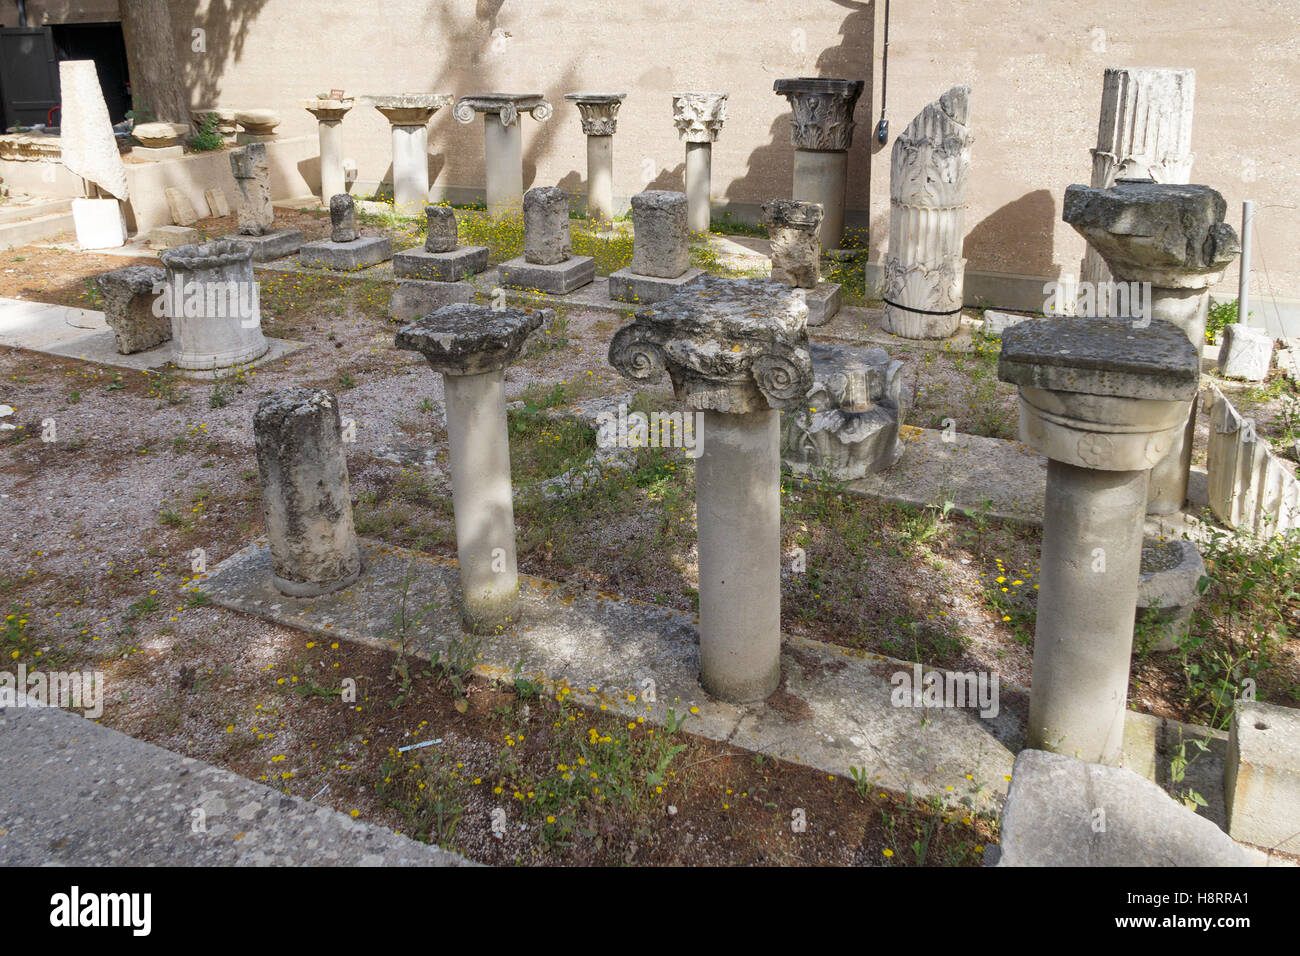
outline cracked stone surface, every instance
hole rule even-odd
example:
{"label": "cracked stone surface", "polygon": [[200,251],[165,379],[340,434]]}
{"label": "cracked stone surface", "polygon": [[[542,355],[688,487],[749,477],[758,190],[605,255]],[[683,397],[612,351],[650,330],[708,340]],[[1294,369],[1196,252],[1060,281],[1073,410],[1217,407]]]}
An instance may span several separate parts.
{"label": "cracked stone surface", "polygon": [[451,375],[472,375],[501,370],[516,360],[527,343],[531,333],[542,325],[545,317],[541,312],[518,309],[495,310],[490,306],[466,303],[448,305],[420,318],[398,330],[396,337],[396,348],[421,352],[434,370]]}

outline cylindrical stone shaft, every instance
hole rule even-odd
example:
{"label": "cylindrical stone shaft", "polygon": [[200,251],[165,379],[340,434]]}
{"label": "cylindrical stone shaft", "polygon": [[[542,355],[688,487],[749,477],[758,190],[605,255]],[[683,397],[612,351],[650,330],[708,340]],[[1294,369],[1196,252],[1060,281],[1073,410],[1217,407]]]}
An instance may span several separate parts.
{"label": "cylindrical stone shaft", "polygon": [[356,581],[360,570],[360,556],[354,528],[347,468],[343,447],[340,418],[335,397],[325,390],[298,387],[277,393],[260,402],[254,417],[255,442],[274,583],[281,592],[296,597],[310,597],[338,590]]}
{"label": "cylindrical stone shaft", "polygon": [[345,173],[343,167],[341,120],[320,120],[318,124],[320,159],[320,173],[322,190],[321,197],[323,202],[328,203],[333,196],[344,193],[346,189]]}
{"label": "cylindrical stone shaft", "polygon": [[725,700],[741,702],[763,699],[778,687],[780,676],[780,454],[779,411],[770,410],[741,414],[728,414],[705,410],[696,478],[699,583],[701,683],[708,692]]}
{"label": "cylindrical stone shaft", "polygon": [[517,119],[509,125],[504,125],[496,113],[488,112],[484,114],[485,134],[486,202],[488,214],[494,218],[522,215],[523,190],[521,122]]}
{"label": "cylindrical stone shaft", "polygon": [[[1197,402],[1192,401],[1186,429],[1172,439],[1169,454],[1152,468],[1148,493],[1147,514],[1165,515],[1180,512],[1186,500],[1194,439]],[[1183,329],[1200,354],[1204,349],[1209,297],[1208,289],[1180,289],[1156,288],[1151,290],[1151,318],[1167,320]]]}
{"label": "cylindrical stone shaft", "polygon": [[588,180],[587,211],[589,218],[604,222],[612,221],[613,215],[613,135],[592,135],[587,137],[587,158]]}
{"label": "cylindrical stone shaft", "polygon": [[686,142],[685,181],[688,204],[688,228],[695,233],[709,230],[711,217],[710,195],[711,187],[711,158],[712,142]]}
{"label": "cylindrical stone shaft", "polygon": [[792,199],[821,203],[824,211],[821,227],[821,249],[826,250],[838,248],[843,238],[847,179],[847,152],[794,149],[794,161]]}
{"label": "cylindrical stone shaft", "polygon": [[394,207],[398,214],[406,216],[418,216],[428,200],[429,186],[427,148],[427,127],[424,123],[417,125],[392,125]]}
{"label": "cylindrical stone shaft", "polygon": [[1029,747],[1075,756],[1089,763],[1116,764],[1122,748],[1148,478],[1147,471],[1098,471],[1049,460],[1030,704]]}
{"label": "cylindrical stone shaft", "polygon": [[462,592],[462,622],[473,633],[493,633],[518,619],[519,606],[515,532],[503,370],[478,375],[443,375],[455,526]]}

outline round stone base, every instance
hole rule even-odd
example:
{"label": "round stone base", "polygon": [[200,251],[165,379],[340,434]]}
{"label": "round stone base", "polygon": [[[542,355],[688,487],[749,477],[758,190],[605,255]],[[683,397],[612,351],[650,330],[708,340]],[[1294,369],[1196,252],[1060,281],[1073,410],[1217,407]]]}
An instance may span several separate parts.
{"label": "round stone base", "polygon": [[346,577],[329,582],[307,582],[291,581],[273,573],[272,578],[273,583],[277,590],[288,596],[301,598],[314,597],[334,592],[347,587],[356,582],[360,573],[360,566],[358,569]]}

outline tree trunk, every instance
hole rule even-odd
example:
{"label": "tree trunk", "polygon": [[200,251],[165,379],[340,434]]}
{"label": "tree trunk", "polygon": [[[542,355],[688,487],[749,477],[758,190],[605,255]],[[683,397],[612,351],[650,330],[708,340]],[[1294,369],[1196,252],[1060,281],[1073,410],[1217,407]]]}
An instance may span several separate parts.
{"label": "tree trunk", "polygon": [[176,44],[167,0],[118,0],[127,55],[134,109],[151,113],[150,120],[189,124],[189,97],[182,80],[176,54]]}

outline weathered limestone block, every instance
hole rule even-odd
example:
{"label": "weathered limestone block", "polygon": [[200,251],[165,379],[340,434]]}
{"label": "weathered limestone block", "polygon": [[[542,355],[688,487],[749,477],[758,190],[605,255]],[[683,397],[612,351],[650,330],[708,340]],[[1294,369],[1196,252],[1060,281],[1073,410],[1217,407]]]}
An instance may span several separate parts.
{"label": "weathered limestone block", "polygon": [[763,222],[768,228],[771,243],[772,279],[798,288],[813,289],[820,281],[820,245],[819,230],[823,215],[821,204],[779,199],[766,201],[761,206]]}
{"label": "weathered limestone block", "polygon": [[337,399],[327,390],[295,386],[261,400],[254,415],[254,434],[274,583],[282,593],[295,597],[311,597],[335,591],[354,583],[360,573],[361,561],[354,527],[347,468]]}
{"label": "weathered limestone block", "polygon": [[571,250],[568,197],[559,187],[536,187],[525,193],[523,200],[524,226],[524,258],[528,263],[544,265],[555,265],[569,258]]}
{"label": "weathered limestone block", "polygon": [[1214,514],[1229,527],[1250,533],[1262,539],[1300,527],[1300,483],[1255,429],[1253,420],[1245,419],[1215,385],[1211,384],[1206,391],[1206,410],[1209,420],[1209,439],[1207,451],[1208,491],[1209,504]]}
{"label": "weathered limestone block", "polygon": [[[1018,753],[1001,819],[1001,840],[998,866],[1195,867],[1252,866],[1248,854],[1210,820],[1185,808],[1154,783],[1125,768],[1100,765],[1055,753],[1029,748]],[[1104,812],[1104,828],[1096,826],[1099,811]]]}
{"label": "weathered limestone block", "polygon": [[898,435],[901,422],[900,398],[902,361],[891,361],[884,349],[810,344],[814,380],[803,407],[782,413],[782,462],[794,475],[826,476],[836,481],[855,480],[893,466],[904,449]]}
{"label": "weathered limestone block", "polygon": [[267,109],[254,109],[250,110],[235,111],[235,119],[241,128],[235,140],[240,144],[263,143],[276,139],[275,129],[281,123],[277,112]]}
{"label": "weathered limestone block", "polygon": [[419,316],[433,312],[447,305],[474,302],[475,288],[469,283],[410,279],[400,282],[390,299],[389,312],[392,319],[398,322],[407,323]]}
{"label": "weathered limestone block", "polygon": [[151,122],[132,126],[131,135],[144,146],[150,148],[164,148],[179,144],[181,136],[188,132],[188,127],[183,125],[160,122]]}
{"label": "weathered limestone block", "polygon": [[471,633],[494,634],[518,622],[519,598],[508,437],[504,391],[504,368],[516,359],[544,318],[538,313],[515,309],[496,310],[484,305],[450,305],[415,320],[397,331],[396,347],[421,352],[434,370],[443,374],[460,581],[462,623]]}
{"label": "weathered limestone block", "polygon": [[1020,440],[1049,458],[1028,732],[1029,747],[1077,755],[1090,762],[1114,764],[1121,752],[1139,578],[1149,469],[1163,459],[1182,430],[1197,389],[1198,353],[1179,328],[1158,318],[1140,328],[1130,319],[1053,318],[1023,323],[1003,331],[998,377],[1020,387]]}
{"label": "weathered limestone block", "polygon": [[210,211],[210,215],[214,217],[224,217],[229,215],[230,211],[227,199],[223,190],[219,188],[211,188],[204,191],[204,195]]}
{"label": "weathered limestone block", "polygon": [[336,243],[351,242],[359,238],[360,234],[356,222],[355,203],[352,197],[346,194],[338,194],[330,197],[329,204],[331,223],[331,240]]}
{"label": "weathered limestone block", "polygon": [[171,338],[171,324],[164,311],[154,306],[164,286],[165,272],[161,267],[133,266],[100,274],[95,280],[103,296],[105,320],[114,332],[117,350],[123,354],[130,354],[152,348]]}
{"label": "weathered limestone block", "polygon": [[174,225],[183,226],[193,226],[198,220],[198,216],[188,196],[178,188],[172,187],[166,187],[164,193]]}
{"label": "weathered limestone block", "polygon": [[690,266],[687,218],[687,197],[683,193],[661,190],[648,190],[631,197],[634,232],[634,247],[631,271],[639,275],[666,278],[675,278],[685,273]]}
{"label": "weathered limestone block", "polygon": [[802,406],[814,379],[806,329],[807,306],[792,288],[771,281],[727,280],[707,275],[620,329],[612,339],[608,359],[621,374],[636,382],[655,381],[667,370],[679,401],[704,415],[696,472],[700,598],[700,681],[707,692],[728,701],[764,699],[780,681],[780,432],[778,411]]}
{"label": "weathered limestone block", "polygon": [[1300,776],[1300,710],[1256,701],[1238,700],[1235,704],[1225,768],[1225,791],[1229,833],[1234,839],[1260,847],[1292,854],[1300,853]]}
{"label": "weathered limestone block", "polygon": [[455,211],[450,206],[426,205],[425,210],[427,225],[427,232],[424,247],[426,251],[433,253],[449,252],[455,250],[458,244],[458,226]]}
{"label": "weathered limestone block", "polygon": [[61,104],[60,134],[61,162],[72,172],[119,200],[127,200],[128,194],[125,167],[120,155],[93,60],[64,60],[59,63],[59,73]]}
{"label": "weathered limestone block", "polygon": [[253,361],[270,348],[261,331],[259,294],[253,271],[251,250],[246,244],[229,240],[219,240],[214,242],[178,247],[161,252],[161,258],[167,273],[166,306],[178,352],[176,363],[180,368],[192,370],[220,370]]}
{"label": "weathered limestone block", "polygon": [[1220,374],[1225,377],[1261,382],[1267,378],[1272,366],[1273,338],[1266,332],[1241,323],[1230,323],[1223,329],[1219,354],[1218,365]]}
{"label": "weathered limestone block", "polygon": [[150,231],[148,240],[150,248],[159,251],[185,245],[195,244],[199,242],[201,237],[197,228],[171,225],[169,226],[156,226]]}
{"label": "weathered limestone block", "polygon": [[233,150],[229,156],[237,191],[236,205],[238,217],[238,233],[242,235],[259,236],[269,232],[274,219],[273,209],[271,200],[270,167],[265,145],[260,143],[252,143],[240,149]]}
{"label": "weathered limestone block", "polygon": [[1176,649],[1181,638],[1186,634],[1200,593],[1199,583],[1206,570],[1203,560],[1195,544],[1186,540],[1172,540],[1144,546],[1141,554],[1137,609],[1137,620],[1142,622],[1151,612],[1157,630],[1147,648],[1134,647],[1134,651],[1147,650],[1162,652]]}
{"label": "weathered limestone block", "polygon": [[891,156],[891,208],[889,249],[884,261],[884,330],[907,338],[934,339],[952,336],[959,328],[963,297],[965,260],[962,254],[965,232],[966,190],[973,139],[969,125],[970,86],[955,86],[922,110],[895,142]]}
{"label": "weathered limestone block", "polygon": [[[1104,75],[1097,146],[1091,150],[1092,164],[1091,187],[1108,188],[1118,179],[1150,178],[1159,183],[1187,184],[1195,155],[1190,151],[1195,83],[1195,71],[1187,69],[1107,68]],[[1100,256],[1089,246],[1081,267],[1081,279],[1095,285],[1111,280],[1111,273]]]}

